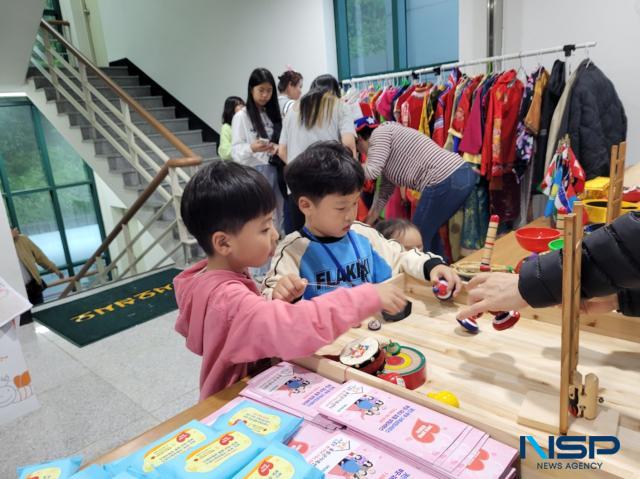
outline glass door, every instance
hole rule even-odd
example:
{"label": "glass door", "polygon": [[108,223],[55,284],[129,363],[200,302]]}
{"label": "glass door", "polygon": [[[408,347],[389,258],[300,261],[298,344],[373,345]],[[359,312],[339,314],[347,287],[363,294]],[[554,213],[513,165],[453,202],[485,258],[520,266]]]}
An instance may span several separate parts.
{"label": "glass door", "polygon": [[[73,275],[86,261],[102,242],[105,235],[92,171],[55,129],[27,99],[11,99],[0,102],[0,189],[11,223],[31,239],[66,276]],[[56,297],[66,285],[45,290],[45,299]],[[48,284],[55,281],[58,277],[42,270],[43,277]]]}

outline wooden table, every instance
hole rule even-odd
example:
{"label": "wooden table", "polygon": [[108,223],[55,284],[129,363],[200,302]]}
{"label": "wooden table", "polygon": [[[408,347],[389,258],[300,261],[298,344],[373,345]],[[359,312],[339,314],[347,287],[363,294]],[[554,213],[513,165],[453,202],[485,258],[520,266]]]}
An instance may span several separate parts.
{"label": "wooden table", "polygon": [[[311,358],[297,362],[335,380],[356,379],[386,390],[454,417],[485,431],[498,440],[519,448],[520,435],[534,435],[540,444],[547,444],[548,434],[519,424],[517,417],[526,394],[531,390],[557,395],[560,382],[560,327],[556,324],[531,319],[525,314],[514,328],[502,332],[492,329],[490,319],[480,319],[481,333],[471,336],[459,326],[454,318],[459,306],[452,303],[443,303],[435,299],[429,286],[410,278],[404,278],[404,288],[413,303],[413,313],[406,320],[384,324],[380,331],[374,332],[364,329],[351,329],[331,345],[320,350],[318,354],[338,354],[350,341],[366,336],[372,336],[384,341],[390,339],[421,350],[427,359],[428,382],[414,392],[325,359]],[[603,460],[607,473],[589,473],[588,477],[637,477],[640,470],[640,399],[640,343],[617,339],[582,331],[580,339],[580,358],[578,369],[584,374],[593,372],[600,378],[600,394],[605,398],[604,406],[620,411],[618,435],[621,442],[621,453]],[[449,390],[460,399],[460,408],[454,408],[428,399],[426,392]],[[523,466],[527,473],[524,478],[537,477],[535,456],[531,454]],[[556,477],[553,472],[545,471],[543,477]],[[584,477],[571,470],[572,475],[558,477]]]}
{"label": "wooden table", "polygon": [[[592,332],[612,337],[640,342],[640,318],[628,317],[615,313],[592,315],[593,316],[581,315],[580,321],[581,330]],[[513,231],[496,240],[492,257],[492,263],[511,266],[515,267],[521,259],[531,254],[519,246]],[[535,319],[559,325],[561,318],[561,312],[560,308],[533,309],[529,308],[522,312],[530,319]],[[473,262],[480,263],[482,251],[478,251],[458,261],[458,263]],[[550,218],[539,217],[528,225],[534,227],[550,227]],[[464,295],[460,297],[460,302],[467,301]]]}
{"label": "wooden table", "polygon": [[[531,253],[523,249],[518,243],[515,237],[515,231],[512,231],[496,240],[492,257],[492,263],[507,266],[511,266],[515,268],[517,264],[521,259],[530,255]],[[475,262],[480,263],[482,256],[482,250],[479,250],[461,259],[457,263]],[[531,222],[526,226],[537,227],[550,227],[550,218],[540,217]]]}
{"label": "wooden table", "polygon": [[247,380],[244,379],[222,391],[211,396],[205,400],[162,423],[125,444],[115,449],[96,459],[91,463],[102,464],[106,464],[129,455],[143,447],[161,438],[192,420],[199,420],[203,419],[223,406],[228,402],[237,397],[247,384]]}

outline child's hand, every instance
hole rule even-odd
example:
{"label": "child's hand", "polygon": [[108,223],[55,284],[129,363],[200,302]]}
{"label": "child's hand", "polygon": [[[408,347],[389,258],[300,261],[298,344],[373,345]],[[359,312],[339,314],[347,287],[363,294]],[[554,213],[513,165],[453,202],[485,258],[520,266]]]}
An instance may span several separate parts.
{"label": "child's hand", "polygon": [[457,296],[462,290],[462,282],[456,271],[448,266],[442,264],[433,268],[430,273],[430,279],[433,284],[437,284],[440,279],[444,279],[448,284],[450,292],[453,288],[453,297]]}
{"label": "child's hand", "polygon": [[294,274],[289,274],[281,278],[276,285],[272,294],[272,299],[279,299],[290,303],[291,302],[302,296],[307,285],[307,280],[301,278]]}
{"label": "child's hand", "polygon": [[404,310],[407,302],[404,292],[395,285],[387,283],[381,283],[373,285],[376,287],[382,303],[384,311],[390,314],[397,314]]}

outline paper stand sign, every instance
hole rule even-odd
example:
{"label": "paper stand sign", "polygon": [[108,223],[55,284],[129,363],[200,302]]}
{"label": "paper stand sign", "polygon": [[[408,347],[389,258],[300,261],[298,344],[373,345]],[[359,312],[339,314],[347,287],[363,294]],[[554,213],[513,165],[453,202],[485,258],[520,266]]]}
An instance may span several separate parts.
{"label": "paper stand sign", "polygon": [[10,422],[39,408],[39,404],[33,391],[30,376],[17,335],[17,320],[21,314],[31,308],[31,304],[8,285],[6,281],[0,277],[0,425]]}

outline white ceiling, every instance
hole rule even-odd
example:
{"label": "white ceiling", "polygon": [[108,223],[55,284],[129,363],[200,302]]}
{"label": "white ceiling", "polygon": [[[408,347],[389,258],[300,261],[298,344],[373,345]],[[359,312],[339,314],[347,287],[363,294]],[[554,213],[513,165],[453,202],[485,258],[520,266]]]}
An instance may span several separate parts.
{"label": "white ceiling", "polygon": [[0,49],[0,92],[19,91],[24,82],[38,26],[44,7],[44,0],[0,0]]}

